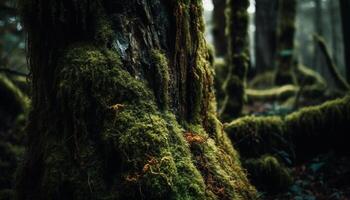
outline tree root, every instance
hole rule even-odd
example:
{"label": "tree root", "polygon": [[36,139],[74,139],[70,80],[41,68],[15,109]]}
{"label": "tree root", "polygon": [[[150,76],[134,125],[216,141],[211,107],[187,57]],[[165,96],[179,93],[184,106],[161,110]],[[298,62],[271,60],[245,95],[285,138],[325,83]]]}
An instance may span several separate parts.
{"label": "tree root", "polygon": [[264,85],[270,87],[267,89],[247,89],[246,94],[249,101],[282,101],[286,100],[291,97],[296,96],[300,93],[300,95],[311,98],[318,97],[324,95],[326,88],[326,84],[323,78],[316,72],[302,65],[298,65],[295,71],[297,77],[298,86],[292,84],[280,86],[272,86],[273,82],[273,72],[267,72],[259,76],[252,80],[251,86],[258,87],[260,85]]}
{"label": "tree root", "polygon": [[330,101],[318,106],[304,108],[294,113],[290,114],[285,117],[260,117],[248,116],[234,121],[224,127],[226,131],[243,158],[256,158],[265,154],[277,154],[282,151],[288,153],[294,161],[301,161],[322,152],[328,151],[330,149],[340,149],[347,153],[350,150],[345,139],[350,130],[350,95],[343,98]]}

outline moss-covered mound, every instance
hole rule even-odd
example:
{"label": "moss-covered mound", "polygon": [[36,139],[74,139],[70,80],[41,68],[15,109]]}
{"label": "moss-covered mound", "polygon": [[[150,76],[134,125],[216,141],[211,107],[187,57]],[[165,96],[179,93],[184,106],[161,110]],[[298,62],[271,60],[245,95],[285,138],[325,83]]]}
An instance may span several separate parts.
{"label": "moss-covered mound", "polygon": [[296,112],[283,117],[260,117],[248,116],[237,120],[230,123],[225,129],[234,143],[235,147],[239,149],[243,157],[258,157],[264,154],[272,154],[281,151],[289,152],[290,154],[295,156],[296,160],[302,160],[318,153],[327,151],[331,148],[336,149],[344,149],[346,153],[350,151],[346,142],[347,135],[350,131],[349,121],[350,119],[350,96],[327,102],[318,106],[304,108]]}

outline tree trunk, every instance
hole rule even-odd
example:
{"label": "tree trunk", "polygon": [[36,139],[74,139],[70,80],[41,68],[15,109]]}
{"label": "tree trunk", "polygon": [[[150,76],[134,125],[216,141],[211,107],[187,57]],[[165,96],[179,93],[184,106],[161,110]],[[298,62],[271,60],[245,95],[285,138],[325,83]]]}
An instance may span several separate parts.
{"label": "tree trunk", "polygon": [[226,0],[213,0],[214,7],[213,14],[213,36],[214,40],[215,52],[216,56],[221,57],[222,57],[226,56],[227,52],[227,41],[228,41],[225,33],[226,21],[225,11],[226,7]]}
{"label": "tree trunk", "polygon": [[338,2],[336,1],[330,1],[329,4],[330,9],[329,7],[331,17],[330,22],[331,20],[331,27],[332,49],[332,56],[336,65],[339,66],[341,66],[339,62],[339,49],[338,45],[340,42],[339,33],[341,29],[339,29],[340,27],[340,20],[341,22],[339,11],[340,8]]}
{"label": "tree trunk", "polygon": [[226,58],[227,68],[226,78],[224,83],[222,87],[225,94],[224,102],[223,102],[219,112],[221,117],[224,121],[231,120],[235,117],[240,116],[245,97],[244,92],[249,61],[248,29],[249,18],[247,10],[249,6],[249,0],[229,0],[227,3],[227,19],[226,17],[228,44],[228,53]]}
{"label": "tree trunk", "polygon": [[346,68],[346,73],[347,81],[350,82],[350,35],[350,28],[348,22],[349,24],[350,19],[350,15],[349,11],[350,7],[350,2],[347,0],[340,0],[341,13],[342,25],[343,31],[344,49],[345,60]]}
{"label": "tree trunk", "polygon": [[296,0],[279,0],[278,18],[277,41],[277,50],[276,61],[277,69],[276,75],[275,82],[277,85],[281,85],[295,83],[297,82],[293,73],[293,67],[295,66],[293,62],[294,46],[295,23],[296,13],[296,7],[297,3]]}
{"label": "tree trunk", "polygon": [[256,52],[256,69],[258,73],[265,72],[274,68],[274,64],[276,48],[277,24],[278,12],[278,0],[256,0],[256,7],[255,20],[256,32],[255,36],[256,46],[255,50]]}
{"label": "tree trunk", "polygon": [[27,0],[21,2],[24,24],[28,32],[29,53],[33,87],[33,106],[28,127],[28,143],[26,159],[20,173],[17,190],[19,199],[255,199],[257,195],[255,190],[249,183],[240,165],[237,153],[232,147],[215,115],[212,73],[207,46],[203,36],[202,6],[199,0],[174,0],[170,1],[152,0],[130,0],[126,1],[98,0],[69,1],[45,0]]}

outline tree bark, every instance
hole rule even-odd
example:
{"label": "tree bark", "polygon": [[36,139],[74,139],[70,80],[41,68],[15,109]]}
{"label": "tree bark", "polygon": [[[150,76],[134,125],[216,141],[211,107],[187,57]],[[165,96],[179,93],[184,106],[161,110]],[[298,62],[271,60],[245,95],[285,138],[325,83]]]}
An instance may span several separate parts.
{"label": "tree bark", "polygon": [[256,46],[255,50],[256,52],[256,69],[258,73],[265,72],[274,68],[274,64],[276,48],[277,26],[278,12],[278,0],[256,0],[256,7],[255,20],[256,32],[255,36]]}
{"label": "tree bark", "polygon": [[215,52],[216,56],[221,57],[223,57],[227,55],[227,44],[228,40],[226,34],[225,35],[226,19],[225,13],[226,5],[226,0],[213,0],[214,7],[213,14],[213,36],[214,40]]}
{"label": "tree bark", "polygon": [[227,16],[226,20],[227,24],[228,52],[226,59],[226,66],[227,68],[226,73],[226,77],[222,87],[225,94],[225,97],[221,105],[219,112],[221,119],[225,121],[238,117],[241,113],[245,97],[244,91],[246,82],[246,77],[250,59],[249,56],[248,33],[248,28],[249,18],[247,10],[249,6],[249,0],[229,0],[227,3]]}
{"label": "tree bark", "polygon": [[48,0],[27,0],[21,2],[24,24],[28,32],[29,52],[33,86],[33,106],[28,127],[28,143],[26,159],[19,175],[17,194],[19,199],[253,199],[257,198],[256,191],[249,183],[238,159],[237,152],[233,149],[216,116],[212,71],[209,61],[208,49],[203,36],[202,6],[199,0],[184,1],[136,0],[121,1],[101,0],[66,1]]}
{"label": "tree bark", "polygon": [[292,84],[296,83],[295,75],[293,73],[293,67],[295,66],[293,62],[294,48],[295,21],[296,15],[296,7],[297,3],[296,0],[279,0],[278,18],[277,41],[276,64],[276,68],[277,72],[276,73],[275,82],[277,85]]}

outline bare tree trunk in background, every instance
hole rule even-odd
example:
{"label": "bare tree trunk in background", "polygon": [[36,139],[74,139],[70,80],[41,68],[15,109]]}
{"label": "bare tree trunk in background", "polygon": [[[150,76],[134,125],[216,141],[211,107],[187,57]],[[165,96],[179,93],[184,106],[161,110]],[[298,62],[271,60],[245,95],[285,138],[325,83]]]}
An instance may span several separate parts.
{"label": "bare tree trunk in background", "polygon": [[59,1],[55,0],[22,0],[21,4],[25,26],[28,33],[29,51],[33,88],[33,100],[28,129],[28,143],[26,159],[19,173],[17,190],[19,199],[212,199],[256,199],[257,195],[255,190],[249,183],[238,159],[238,154],[233,148],[216,116],[215,101],[209,51],[203,35],[202,6],[201,0],[122,0],[118,1],[104,0]]}
{"label": "bare tree trunk in background", "polygon": [[[315,6],[314,19],[315,33],[323,37],[323,28],[324,22],[323,24],[322,4],[321,0],[314,0]],[[317,42],[316,44],[315,42],[314,47],[313,65],[312,67],[317,71],[322,74],[326,73],[325,72],[325,69],[322,60],[322,55],[319,48]]]}
{"label": "bare tree trunk in background", "polygon": [[255,50],[256,52],[256,69],[258,73],[264,72],[264,71],[274,69],[274,64],[276,48],[277,21],[278,15],[278,0],[256,0],[256,7],[255,20],[256,32],[255,36],[256,46]]}
{"label": "bare tree trunk in background", "polygon": [[279,0],[278,18],[277,41],[276,64],[276,68],[277,72],[276,73],[275,82],[277,85],[281,85],[293,83],[296,83],[296,79],[293,72],[294,62],[293,64],[294,48],[295,24],[297,1],[295,0]]}
{"label": "bare tree trunk in background", "polygon": [[214,7],[213,14],[213,34],[215,50],[216,56],[221,57],[222,57],[226,56],[227,52],[228,41],[225,33],[226,21],[225,11],[226,5],[226,0],[213,0]]}
{"label": "bare tree trunk in background", "polygon": [[339,38],[338,28],[339,24],[339,9],[340,9],[339,5],[337,1],[331,1],[329,2],[330,6],[330,13],[331,17],[332,35],[332,56],[336,65],[339,66],[339,58],[338,60],[339,48],[338,43],[340,39]]}
{"label": "bare tree trunk in background", "polygon": [[339,0],[341,9],[342,26],[343,30],[344,49],[345,53],[344,52],[345,57],[346,71],[346,77],[348,82],[350,82],[350,25],[349,27],[350,19],[350,12],[349,14],[350,6],[350,2],[347,0]]}

